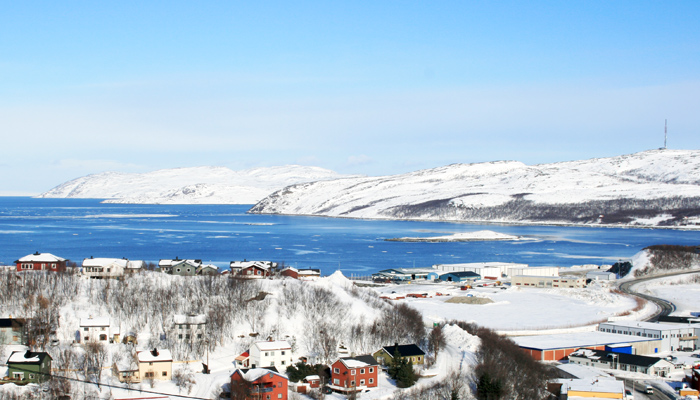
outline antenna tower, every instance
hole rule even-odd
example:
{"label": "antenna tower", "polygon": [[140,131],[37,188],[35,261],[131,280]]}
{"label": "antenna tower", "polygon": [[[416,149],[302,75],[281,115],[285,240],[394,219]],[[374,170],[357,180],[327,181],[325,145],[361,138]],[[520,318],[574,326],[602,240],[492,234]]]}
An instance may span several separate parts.
{"label": "antenna tower", "polygon": [[664,139],[664,149],[667,149],[667,119],[665,119],[665,125],[664,134],[665,132]]}

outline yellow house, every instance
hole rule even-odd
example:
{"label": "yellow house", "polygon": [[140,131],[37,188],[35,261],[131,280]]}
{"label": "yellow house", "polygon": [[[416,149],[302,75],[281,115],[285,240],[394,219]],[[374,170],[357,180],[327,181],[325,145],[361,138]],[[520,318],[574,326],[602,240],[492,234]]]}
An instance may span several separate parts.
{"label": "yellow house", "polygon": [[559,399],[564,400],[574,397],[591,398],[618,399],[623,400],[625,392],[624,382],[613,379],[615,378],[600,377],[595,378],[579,379],[562,379],[555,381],[561,384],[560,394]]}
{"label": "yellow house", "polygon": [[172,357],[169,350],[159,350],[154,348],[154,350],[138,352],[138,365],[139,375],[142,380],[152,379],[159,380],[171,380],[172,376]]}

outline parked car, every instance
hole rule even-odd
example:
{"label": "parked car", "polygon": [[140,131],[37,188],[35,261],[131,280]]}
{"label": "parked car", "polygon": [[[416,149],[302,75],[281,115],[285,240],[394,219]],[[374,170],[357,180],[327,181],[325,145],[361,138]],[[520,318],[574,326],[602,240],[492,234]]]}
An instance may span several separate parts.
{"label": "parked car", "polygon": [[653,394],[654,390],[653,392],[653,387],[651,386],[646,386],[645,391],[646,394]]}
{"label": "parked car", "polygon": [[633,395],[631,391],[627,389],[625,391],[625,400],[633,400]]}

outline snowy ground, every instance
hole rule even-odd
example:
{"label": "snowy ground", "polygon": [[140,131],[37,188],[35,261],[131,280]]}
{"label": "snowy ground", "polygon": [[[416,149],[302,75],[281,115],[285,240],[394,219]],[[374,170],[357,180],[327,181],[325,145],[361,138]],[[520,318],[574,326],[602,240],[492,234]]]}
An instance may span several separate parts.
{"label": "snowy ground", "polygon": [[[388,296],[404,296],[410,293],[427,293],[431,298],[408,298],[400,301],[406,302],[421,311],[428,323],[455,320],[471,322],[510,334],[520,331],[545,330],[577,327],[595,324],[610,317],[622,314],[636,306],[633,300],[623,295],[612,293],[607,287],[595,285],[584,289],[545,289],[508,287],[504,289],[496,287],[478,287],[464,291],[460,290],[458,285],[445,283],[439,284],[428,284],[392,285],[376,289],[382,294]],[[446,303],[452,297],[469,295],[488,298],[494,302],[487,304],[466,304]],[[448,294],[450,296],[436,296],[436,293]]]}
{"label": "snowy ground", "polygon": [[676,306],[676,310],[671,314],[679,316],[689,316],[691,312],[700,312],[700,284],[696,283],[691,283],[692,280],[700,277],[700,274],[693,274],[689,275],[683,275],[655,280],[643,284],[635,285],[635,289],[642,293],[647,293],[653,296],[665,299],[670,301]]}

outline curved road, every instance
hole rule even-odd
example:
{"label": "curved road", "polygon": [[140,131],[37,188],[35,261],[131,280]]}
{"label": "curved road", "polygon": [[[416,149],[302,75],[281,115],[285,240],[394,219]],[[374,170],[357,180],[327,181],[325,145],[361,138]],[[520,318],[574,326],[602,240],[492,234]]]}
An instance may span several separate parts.
{"label": "curved road", "polygon": [[700,273],[698,270],[690,270],[692,271],[676,272],[672,273],[641,278],[622,283],[618,286],[622,292],[639,297],[654,303],[659,307],[656,313],[650,317],[645,320],[647,321],[656,322],[662,316],[667,316],[676,309],[675,305],[669,301],[633,291],[632,286],[641,283],[652,280],[666,277],[679,275]]}

